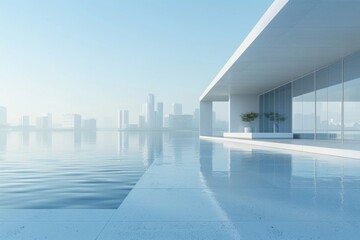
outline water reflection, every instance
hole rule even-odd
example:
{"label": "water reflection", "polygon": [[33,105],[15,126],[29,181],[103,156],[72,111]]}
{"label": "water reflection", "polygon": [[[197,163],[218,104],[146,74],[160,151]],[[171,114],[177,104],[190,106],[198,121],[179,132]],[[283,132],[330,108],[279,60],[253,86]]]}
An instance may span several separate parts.
{"label": "water reflection", "polygon": [[141,143],[141,145],[139,145],[143,148],[141,150],[143,154],[143,158],[146,165],[146,166],[150,166],[153,162],[155,158],[161,156],[162,152],[162,147],[163,143],[162,132],[141,132],[143,133],[139,133],[139,143]]}
{"label": "water reflection", "polygon": [[150,166],[153,162],[156,157],[161,158],[163,151],[163,132],[152,132],[118,132],[117,136],[118,138],[118,145],[117,143],[119,153],[125,153],[129,151],[129,147],[137,146],[136,151],[142,152],[142,158],[144,162],[145,166]]}
{"label": "water reflection", "polygon": [[43,146],[50,149],[52,146],[52,131],[37,131],[36,133],[36,137],[37,145],[42,146]]}
{"label": "water reflection", "polygon": [[74,149],[80,150],[81,148],[82,136],[82,132],[80,131],[74,131],[73,133],[74,145]]}
{"label": "water reflection", "polygon": [[97,131],[95,130],[87,130],[82,132],[82,136],[84,144],[92,145],[96,145],[97,137]]}
{"label": "water reflection", "polygon": [[124,153],[128,152],[129,146],[129,137],[128,132],[118,132],[118,152],[120,153]]}
{"label": "water reflection", "polygon": [[172,150],[170,157],[172,157],[175,163],[182,163],[184,158],[186,157],[185,154],[194,154],[188,151],[194,148],[195,141],[198,137],[197,138],[197,133],[191,132],[170,132],[168,135],[168,141]]}
{"label": "water reflection", "polygon": [[353,160],[324,156],[292,154],[288,153],[268,151],[261,149],[246,146],[237,149],[232,147],[228,148],[226,157],[225,150],[210,142],[200,142],[200,171],[205,180],[207,187],[211,190],[219,205],[233,221],[248,220],[265,221],[302,221],[347,220],[359,219],[360,213],[360,208],[357,204],[360,200],[360,163]]}
{"label": "water reflection", "polygon": [[7,132],[5,131],[1,131],[0,129],[0,150],[1,152],[5,151],[4,152],[6,151],[7,141]]}
{"label": "water reflection", "polygon": [[21,142],[23,146],[29,146],[30,140],[30,132],[28,131],[22,131],[21,134]]}

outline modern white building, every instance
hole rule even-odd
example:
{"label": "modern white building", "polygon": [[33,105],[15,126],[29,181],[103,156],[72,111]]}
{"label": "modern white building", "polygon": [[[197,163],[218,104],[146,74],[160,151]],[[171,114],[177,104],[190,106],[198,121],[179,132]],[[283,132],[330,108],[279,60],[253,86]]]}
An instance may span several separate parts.
{"label": "modern white building", "polygon": [[242,132],[247,123],[242,122],[240,117],[242,113],[254,112],[259,114],[258,119],[252,123],[254,131],[262,133],[272,133],[274,137],[289,133],[295,138],[307,139],[360,140],[360,13],[360,1],[348,0],[331,0],[327,1],[315,0],[276,0],[266,12],[200,97],[200,135],[205,136],[212,135],[212,106],[214,101],[228,101],[229,111],[229,133],[237,133]]}

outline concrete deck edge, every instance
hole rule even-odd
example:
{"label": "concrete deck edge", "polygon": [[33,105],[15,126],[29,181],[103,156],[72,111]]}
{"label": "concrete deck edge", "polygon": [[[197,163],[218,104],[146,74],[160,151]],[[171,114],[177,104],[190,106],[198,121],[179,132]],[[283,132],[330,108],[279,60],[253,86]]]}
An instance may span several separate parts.
{"label": "concrete deck edge", "polygon": [[220,137],[204,136],[200,136],[200,139],[203,140],[223,142],[228,142],[244,144],[266,147],[296,151],[311,153],[318,154],[334,156],[347,158],[358,159],[360,160],[360,151],[337,148],[324,147],[316,146],[310,146],[298,144],[290,143],[281,143],[266,141],[261,141],[241,139],[228,138]]}

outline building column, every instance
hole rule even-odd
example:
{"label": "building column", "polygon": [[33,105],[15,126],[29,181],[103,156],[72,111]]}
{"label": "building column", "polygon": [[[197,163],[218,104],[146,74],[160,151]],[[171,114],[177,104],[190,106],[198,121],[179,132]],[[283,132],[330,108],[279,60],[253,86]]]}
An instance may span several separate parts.
{"label": "building column", "polygon": [[[241,118],[241,114],[244,113],[252,112],[259,113],[259,96],[257,95],[230,95],[229,98],[229,132],[243,132],[244,127],[250,126],[247,124],[249,123],[242,122]],[[254,132],[258,132],[259,130],[259,121],[257,118],[255,121],[251,123]]]}
{"label": "building column", "polygon": [[200,104],[200,136],[211,136],[212,134],[212,125],[213,125],[212,121],[213,115],[212,117],[213,107],[213,103],[209,101],[201,101]]}

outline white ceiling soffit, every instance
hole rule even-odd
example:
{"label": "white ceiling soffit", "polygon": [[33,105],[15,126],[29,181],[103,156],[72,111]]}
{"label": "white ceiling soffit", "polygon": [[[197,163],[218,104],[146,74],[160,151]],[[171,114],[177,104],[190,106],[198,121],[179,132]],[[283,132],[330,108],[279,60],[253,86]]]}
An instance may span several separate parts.
{"label": "white ceiling soffit", "polygon": [[360,0],[277,0],[271,6],[221,70],[202,95],[200,101],[227,101],[230,94],[259,94],[297,78],[329,64],[347,55],[360,49]]}

